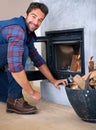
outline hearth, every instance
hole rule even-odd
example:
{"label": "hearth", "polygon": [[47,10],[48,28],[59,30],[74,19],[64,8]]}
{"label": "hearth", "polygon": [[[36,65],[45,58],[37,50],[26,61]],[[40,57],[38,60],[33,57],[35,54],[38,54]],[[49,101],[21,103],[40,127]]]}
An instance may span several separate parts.
{"label": "hearth", "polygon": [[[44,42],[46,46],[46,61],[49,68],[53,75],[58,79],[66,78],[70,76],[71,75],[73,76],[77,74],[84,75],[85,73],[85,66],[84,49],[84,29],[82,28],[79,28],[75,29],[61,30],[55,31],[51,31],[45,32],[45,37],[38,37],[37,43],[38,42]],[[34,71],[36,72],[28,72],[27,71],[29,80],[35,80],[42,79],[46,78],[38,71]]]}

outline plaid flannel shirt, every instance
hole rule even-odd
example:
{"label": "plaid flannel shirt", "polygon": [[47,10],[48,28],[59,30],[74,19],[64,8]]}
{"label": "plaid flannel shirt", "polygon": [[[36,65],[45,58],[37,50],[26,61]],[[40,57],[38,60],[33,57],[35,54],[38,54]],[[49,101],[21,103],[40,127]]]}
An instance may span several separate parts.
{"label": "plaid flannel shirt", "polygon": [[[10,25],[12,26],[4,27],[1,31],[2,35],[6,40],[7,38],[8,44],[8,49],[7,58],[8,64],[8,68],[10,72],[19,72],[23,70],[24,68],[24,66],[22,64],[22,58],[24,50],[24,42],[25,34],[23,30],[20,26],[16,25]],[[34,63],[35,66],[39,67],[43,64],[45,64],[45,62],[41,56],[39,54],[34,46],[34,44],[28,45],[29,47],[29,55],[31,59]],[[30,40],[30,36],[29,34],[29,38]],[[32,35],[31,36],[32,38]]]}

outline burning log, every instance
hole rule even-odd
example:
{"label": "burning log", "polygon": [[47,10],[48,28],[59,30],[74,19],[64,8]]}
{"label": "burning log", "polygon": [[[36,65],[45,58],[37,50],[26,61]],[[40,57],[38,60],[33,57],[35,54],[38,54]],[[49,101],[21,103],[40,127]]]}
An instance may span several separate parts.
{"label": "burning log", "polygon": [[78,71],[79,67],[80,67],[79,62],[80,55],[73,55],[72,58],[71,66],[70,67],[70,71]]}

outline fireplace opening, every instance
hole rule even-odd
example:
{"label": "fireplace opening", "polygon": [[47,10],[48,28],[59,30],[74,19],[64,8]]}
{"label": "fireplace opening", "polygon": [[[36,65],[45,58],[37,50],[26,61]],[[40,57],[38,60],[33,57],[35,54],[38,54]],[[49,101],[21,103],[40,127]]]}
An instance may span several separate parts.
{"label": "fireplace opening", "polygon": [[56,42],[52,43],[54,44],[54,51],[55,63],[55,67],[57,71],[64,71],[68,72],[67,71],[69,72],[74,71],[78,72],[81,71],[81,66],[80,61],[81,63],[80,55],[81,57],[80,50],[80,43],[75,41],[74,40],[72,44],[72,42],[67,43],[69,42],[64,43],[66,42],[58,42],[60,43]]}

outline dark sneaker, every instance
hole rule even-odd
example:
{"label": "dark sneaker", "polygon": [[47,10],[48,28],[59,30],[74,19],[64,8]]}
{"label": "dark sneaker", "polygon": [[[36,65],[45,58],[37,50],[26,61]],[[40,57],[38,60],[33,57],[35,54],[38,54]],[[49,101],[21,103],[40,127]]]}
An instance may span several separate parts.
{"label": "dark sneaker", "polygon": [[8,98],[7,101],[7,107],[6,111],[11,113],[24,114],[34,114],[38,112],[36,111],[38,111],[36,107],[28,104],[24,99],[24,98],[15,99],[11,98]]}

